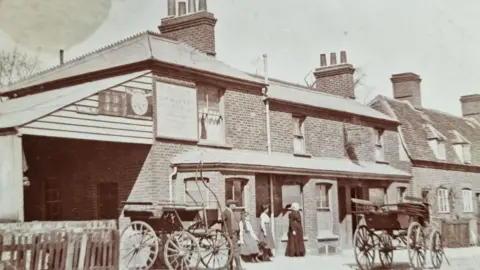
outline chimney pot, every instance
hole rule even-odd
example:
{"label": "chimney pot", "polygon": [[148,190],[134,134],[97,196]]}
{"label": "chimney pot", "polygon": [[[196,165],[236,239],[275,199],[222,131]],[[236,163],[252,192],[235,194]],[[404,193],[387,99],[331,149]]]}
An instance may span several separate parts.
{"label": "chimney pot", "polygon": [[320,57],[320,63],[321,67],[323,67],[327,66],[326,54],[325,56],[325,54],[321,54]]}
{"label": "chimney pot", "polygon": [[337,64],[336,53],[334,53],[334,52],[330,54],[330,65],[335,65]]}
{"label": "chimney pot", "polygon": [[60,65],[63,65],[64,63],[64,51],[62,48],[59,52],[60,61]]}
{"label": "chimney pot", "polygon": [[181,16],[186,14],[186,3],[182,1],[178,3],[178,15]]}
{"label": "chimney pot", "polygon": [[189,13],[193,13],[196,12],[196,0],[188,0],[188,11]]}
{"label": "chimney pot", "polygon": [[171,17],[177,16],[176,15],[176,6],[175,4],[176,0],[168,0],[168,16]]}
{"label": "chimney pot", "polygon": [[340,63],[347,63],[347,58],[346,51],[341,51],[340,54]]}
{"label": "chimney pot", "polygon": [[199,11],[207,11],[207,0],[199,0]]}

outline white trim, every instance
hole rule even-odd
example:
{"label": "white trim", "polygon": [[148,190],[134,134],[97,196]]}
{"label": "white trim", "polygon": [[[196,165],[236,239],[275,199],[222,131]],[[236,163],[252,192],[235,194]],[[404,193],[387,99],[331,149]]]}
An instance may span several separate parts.
{"label": "white trim", "polygon": [[65,138],[86,140],[101,141],[106,141],[124,143],[142,144],[151,145],[153,144],[153,138],[140,138],[126,137],[110,135],[97,134],[85,133],[81,133],[69,131],[53,130],[27,127],[18,128],[20,132],[24,135],[45,136],[50,137]]}

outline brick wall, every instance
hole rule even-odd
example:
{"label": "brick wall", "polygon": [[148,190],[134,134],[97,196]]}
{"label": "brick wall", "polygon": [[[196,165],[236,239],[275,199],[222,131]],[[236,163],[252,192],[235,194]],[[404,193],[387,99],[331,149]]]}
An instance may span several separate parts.
{"label": "brick wall", "polygon": [[227,143],[231,144],[235,148],[259,151],[267,151],[267,143],[265,106],[263,102],[260,90],[256,91],[245,91],[230,89],[224,93],[225,121],[226,125]]}

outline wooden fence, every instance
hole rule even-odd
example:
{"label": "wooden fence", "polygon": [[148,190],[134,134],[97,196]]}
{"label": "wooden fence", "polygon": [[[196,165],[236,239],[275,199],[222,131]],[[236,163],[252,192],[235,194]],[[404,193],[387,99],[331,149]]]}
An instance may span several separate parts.
{"label": "wooden fence", "polygon": [[0,269],[49,270],[79,270],[83,269],[88,270],[108,270],[119,269],[119,233],[117,229],[110,228],[68,229],[63,228],[55,229],[27,231],[11,230],[0,230]]}

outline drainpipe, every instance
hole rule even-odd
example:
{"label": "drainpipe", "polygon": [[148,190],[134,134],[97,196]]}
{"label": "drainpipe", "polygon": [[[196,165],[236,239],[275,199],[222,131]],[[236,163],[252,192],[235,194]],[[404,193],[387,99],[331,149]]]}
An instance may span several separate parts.
{"label": "drainpipe", "polygon": [[177,171],[177,167],[175,167],[177,166],[173,167],[173,171],[169,176],[169,202],[173,202],[173,177],[176,175]]}
{"label": "drainpipe", "polygon": [[[264,93],[265,107],[265,111],[267,131],[267,152],[269,156],[271,153],[271,142],[270,119],[270,114],[268,94],[268,82],[269,84],[268,75],[268,67],[267,54],[263,54],[264,66],[264,78],[265,84],[266,84]],[[272,174],[269,174],[270,197],[271,213],[271,220],[270,224],[271,224],[272,235],[275,235],[275,230],[274,226],[275,222],[274,217],[275,210],[274,209],[273,186],[273,178]]]}

